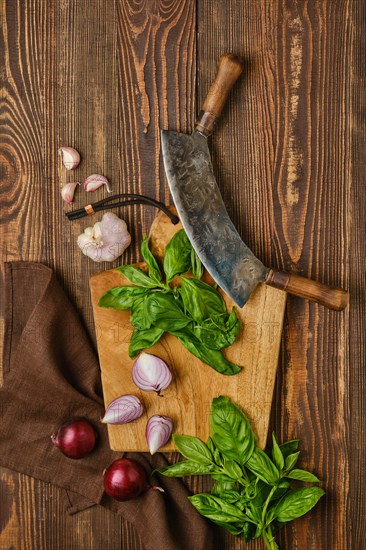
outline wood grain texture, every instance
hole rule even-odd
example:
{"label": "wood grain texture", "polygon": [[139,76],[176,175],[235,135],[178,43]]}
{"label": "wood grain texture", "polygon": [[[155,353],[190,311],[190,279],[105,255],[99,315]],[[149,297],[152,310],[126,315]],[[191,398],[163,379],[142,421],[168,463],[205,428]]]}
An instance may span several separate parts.
{"label": "wood grain texture", "polygon": [[[153,392],[148,393],[137,389],[131,377],[131,372],[134,361],[127,355],[133,328],[129,321],[131,311],[118,311],[99,307],[98,302],[103,293],[111,288],[130,284],[126,278],[116,270],[109,270],[90,277],[90,284],[95,323],[97,328],[97,343],[101,369],[105,407],[123,394],[135,394],[145,406],[145,413],[132,423],[118,426],[108,425],[109,442],[112,450],[149,452],[146,440],[146,422],[151,415],[158,414],[172,418],[175,433],[197,436],[205,442],[210,435],[209,422],[209,412],[213,398],[224,394],[244,409],[258,437],[258,443],[263,449],[266,444],[273,392],[276,375],[286,297],[284,292],[261,285],[255,289],[245,307],[236,311],[242,328],[235,342],[223,354],[233,363],[243,367],[242,371],[234,376],[225,376],[213,370],[191,354],[174,336],[166,334],[148,352],[162,358],[169,366],[173,376],[171,385],[162,392],[163,397]],[[181,223],[174,225],[165,214],[159,213],[153,222],[149,236],[151,250],[158,259],[163,260],[166,245],[175,233],[182,228]],[[228,312],[236,305],[229,297],[223,294]],[[177,450],[171,439],[163,448],[164,452]],[[213,280],[205,273],[205,281],[213,285]],[[137,264],[139,268],[147,269],[146,264]]]}
{"label": "wood grain texture", "polygon": [[[355,550],[364,549],[363,525],[366,514],[364,457],[366,453],[365,346],[365,160],[365,0],[225,0],[150,0],[87,0],[51,2],[44,0],[4,0],[1,4],[2,27],[0,36],[1,126],[2,260],[30,259],[54,266],[93,336],[88,276],[110,266],[93,265],[75,248],[75,238],[91,219],[73,223],[65,222],[59,194],[61,182],[102,172],[110,178],[114,191],[141,191],[166,201],[168,196],[159,149],[159,127],[189,131],[215,72],[216,61],[223,52],[233,50],[244,58],[246,75],[234,89],[212,142],[214,167],[228,210],[241,235],[266,264],[351,289],[351,308],[340,315],[291,297],[288,303],[272,423],[280,439],[299,436],[304,452],[303,467],[313,468],[325,482],[327,496],[312,514],[279,533],[281,548]],[[101,509],[92,509],[73,517],[65,517],[60,491],[3,469],[0,487],[1,526],[0,547],[6,549],[114,549],[142,550],[138,537],[126,523]],[[147,232],[155,211],[136,208],[125,214],[134,236],[126,261],[140,260],[136,247],[143,232]],[[65,173],[56,154],[60,144],[79,147],[83,160],[75,174]],[[241,550],[245,544],[226,533],[222,549]],[[79,188],[74,207],[85,205],[83,190]],[[104,190],[97,190],[92,199],[102,198]],[[198,490],[200,480],[190,482]]]}

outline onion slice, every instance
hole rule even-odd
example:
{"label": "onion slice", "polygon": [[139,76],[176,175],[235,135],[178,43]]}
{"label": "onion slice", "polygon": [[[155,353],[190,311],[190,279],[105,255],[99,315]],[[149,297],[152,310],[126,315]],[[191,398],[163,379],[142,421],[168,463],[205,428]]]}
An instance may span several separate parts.
{"label": "onion slice", "polygon": [[172,375],[170,370],[166,363],[160,358],[154,355],[142,352],[135,361],[132,370],[132,378],[137,387],[145,391],[154,391],[160,394],[160,391],[166,389],[172,381]]}
{"label": "onion slice", "polygon": [[119,397],[110,403],[107,408],[104,416],[101,420],[102,423],[111,424],[116,424],[118,425],[128,423],[140,417],[144,413],[144,408],[140,400],[136,396],[127,394]]}
{"label": "onion slice", "polygon": [[173,428],[173,422],[171,418],[165,416],[153,415],[148,421],[146,428],[146,438],[149,448],[151,455],[152,455],[167,443],[171,436]]}

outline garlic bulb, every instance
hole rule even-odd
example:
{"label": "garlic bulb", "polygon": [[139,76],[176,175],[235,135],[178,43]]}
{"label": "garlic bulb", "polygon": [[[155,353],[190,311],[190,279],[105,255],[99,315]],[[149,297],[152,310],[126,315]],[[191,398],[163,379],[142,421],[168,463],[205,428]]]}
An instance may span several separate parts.
{"label": "garlic bulb", "polygon": [[114,213],[108,212],[103,215],[102,221],[98,222],[92,227],[87,227],[84,232],[78,238],[77,243],[82,252],[91,259],[96,262],[103,262],[101,261],[111,262],[121,255],[130,244],[131,240],[125,221],[117,217]]}
{"label": "garlic bulb", "polygon": [[62,147],[59,149],[59,153],[62,159],[64,165],[67,170],[73,170],[77,167],[80,162],[80,156],[78,152],[78,151],[71,147]]}

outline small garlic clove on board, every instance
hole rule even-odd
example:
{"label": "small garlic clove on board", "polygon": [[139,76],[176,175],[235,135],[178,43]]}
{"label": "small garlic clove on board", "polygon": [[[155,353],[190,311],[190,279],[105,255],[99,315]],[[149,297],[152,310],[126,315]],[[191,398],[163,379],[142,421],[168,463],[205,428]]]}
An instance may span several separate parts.
{"label": "small garlic clove on board", "polygon": [[103,215],[102,221],[98,222],[92,227],[87,227],[83,233],[78,238],[77,243],[82,252],[91,259],[96,262],[112,262],[123,253],[130,244],[131,240],[131,236],[128,231],[125,221],[117,217],[114,213],[108,212]]}
{"label": "small garlic clove on board", "polygon": [[72,182],[65,184],[61,189],[61,195],[63,199],[66,203],[70,204],[73,202],[75,191],[77,186],[80,185],[80,182]]}
{"label": "small garlic clove on board", "polygon": [[103,185],[105,185],[109,194],[113,191],[109,188],[109,184],[108,179],[104,176],[97,174],[93,174],[86,179],[84,183],[84,189],[87,193],[88,192],[94,191]]}
{"label": "small garlic clove on board", "polygon": [[64,165],[67,170],[73,170],[77,167],[80,162],[80,155],[77,150],[71,147],[62,147],[59,149],[59,153],[62,159],[62,161]]}

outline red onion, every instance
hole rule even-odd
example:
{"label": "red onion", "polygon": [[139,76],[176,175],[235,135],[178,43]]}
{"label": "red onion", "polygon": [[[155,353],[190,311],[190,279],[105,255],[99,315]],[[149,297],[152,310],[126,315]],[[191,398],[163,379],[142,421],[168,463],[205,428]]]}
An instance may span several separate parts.
{"label": "red onion", "polygon": [[146,438],[149,448],[150,452],[152,455],[158,450],[165,445],[170,438],[172,432],[173,426],[173,422],[171,418],[165,416],[153,415],[148,421],[146,429]]}
{"label": "red onion", "polygon": [[147,391],[155,391],[160,395],[160,391],[168,387],[172,379],[172,375],[166,363],[160,358],[154,355],[142,352],[135,361],[132,370],[132,377],[135,384],[141,389]]}
{"label": "red onion", "polygon": [[139,417],[143,414],[144,408],[140,400],[135,395],[124,395],[119,397],[110,403],[107,408],[104,416],[101,422],[109,424],[123,424],[131,422]]}
{"label": "red onion", "polygon": [[121,458],[114,461],[103,473],[103,479],[104,489],[107,494],[118,501],[125,501],[133,499],[150,489],[158,490],[164,492],[162,488],[154,486],[150,486],[147,479],[147,475],[144,469],[140,464],[133,460],[124,458]]}
{"label": "red onion", "polygon": [[93,427],[85,418],[73,418],[61,425],[57,432],[51,436],[52,443],[66,456],[73,459],[79,459],[84,457],[92,451],[95,445],[96,439],[96,433]]}

